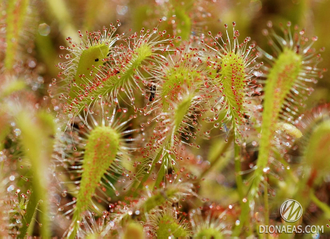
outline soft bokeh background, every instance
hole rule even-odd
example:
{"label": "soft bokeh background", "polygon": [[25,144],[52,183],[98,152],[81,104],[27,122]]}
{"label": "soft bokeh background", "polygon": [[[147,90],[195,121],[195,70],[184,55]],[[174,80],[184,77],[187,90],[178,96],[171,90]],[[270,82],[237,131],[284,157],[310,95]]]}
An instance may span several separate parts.
{"label": "soft bokeh background", "polygon": [[[318,36],[318,40],[314,46],[318,49],[325,46],[325,51],[322,55],[324,60],[319,66],[323,68],[329,68],[330,54],[330,46],[328,26],[330,22],[330,0],[324,0],[211,0],[184,0],[180,1],[172,0],[143,0],[139,1],[127,0],[89,0],[85,1],[73,0],[47,0],[42,3],[36,0],[37,18],[40,33],[36,37],[37,45],[37,66],[44,75],[46,83],[50,81],[58,72],[55,66],[59,60],[59,45],[65,45],[65,38],[69,36],[77,40],[77,29],[83,32],[101,30],[103,26],[107,26],[111,23],[116,23],[117,18],[122,24],[118,32],[126,32],[130,29],[138,32],[142,27],[151,28],[157,26],[166,30],[171,33],[181,34],[184,39],[188,37],[187,33],[199,34],[211,30],[214,34],[224,30],[223,24],[235,21],[241,34],[240,39],[250,36],[261,47],[267,49],[267,39],[261,34],[268,21],[272,21],[275,28],[281,23],[286,24],[289,20],[293,25],[299,25],[300,29],[305,29],[307,37]],[[330,71],[324,73],[324,77],[318,83],[314,92],[307,103],[310,108],[321,102],[328,102],[330,98]],[[188,21],[187,17],[191,18],[191,25]],[[159,23],[159,19],[163,19],[163,23]]]}

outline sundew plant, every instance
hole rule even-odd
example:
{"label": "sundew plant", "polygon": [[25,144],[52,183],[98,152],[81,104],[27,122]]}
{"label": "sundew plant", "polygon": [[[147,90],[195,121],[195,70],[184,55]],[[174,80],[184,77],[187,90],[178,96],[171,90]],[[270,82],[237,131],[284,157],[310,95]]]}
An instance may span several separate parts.
{"label": "sundew plant", "polygon": [[0,238],[198,238],[202,239],[241,238],[330,238],[330,89],[328,67],[330,58],[326,48],[330,45],[327,26],[330,22],[330,2],[309,0],[293,1],[155,0],[132,1],[128,0],[86,1],[42,0],[2,0],[1,5],[0,28]]}

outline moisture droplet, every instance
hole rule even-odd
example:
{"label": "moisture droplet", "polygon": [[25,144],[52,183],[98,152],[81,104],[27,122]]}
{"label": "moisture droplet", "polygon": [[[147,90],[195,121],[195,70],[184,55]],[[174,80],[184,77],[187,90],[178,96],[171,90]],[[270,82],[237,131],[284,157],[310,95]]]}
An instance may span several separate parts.
{"label": "moisture droplet", "polygon": [[116,10],[119,15],[125,15],[126,14],[128,10],[128,6],[124,5],[125,6],[121,5],[117,5]]}
{"label": "moisture droplet", "polygon": [[49,35],[50,31],[50,26],[45,23],[41,23],[38,28],[38,31],[40,35],[45,36]]}
{"label": "moisture droplet", "polygon": [[18,128],[17,127],[14,131],[14,133],[16,136],[20,136],[21,134],[21,130]]}
{"label": "moisture droplet", "polygon": [[269,167],[265,167],[263,170],[264,173],[269,173],[270,169]]}
{"label": "moisture droplet", "polygon": [[8,192],[10,192],[14,190],[14,186],[12,185],[10,185],[7,189]]}
{"label": "moisture droplet", "polygon": [[238,220],[236,220],[235,225],[238,226],[240,225],[240,221]]}
{"label": "moisture droplet", "polygon": [[268,27],[271,28],[272,28],[273,25],[271,21],[268,21],[267,24]]}
{"label": "moisture droplet", "polygon": [[7,156],[6,158],[6,154],[5,156],[4,154],[1,150],[0,153],[0,162],[4,161],[5,159],[6,161]]}
{"label": "moisture droplet", "polygon": [[36,63],[34,60],[32,60],[28,62],[28,66],[31,68],[35,68],[37,64]]}

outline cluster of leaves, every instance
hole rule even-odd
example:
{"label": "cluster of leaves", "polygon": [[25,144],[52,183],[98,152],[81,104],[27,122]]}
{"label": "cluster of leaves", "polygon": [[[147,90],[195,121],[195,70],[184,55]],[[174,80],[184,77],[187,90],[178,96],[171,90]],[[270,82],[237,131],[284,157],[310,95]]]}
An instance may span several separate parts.
{"label": "cluster of leaves", "polygon": [[[324,212],[321,221],[330,215],[330,208],[319,200],[315,191],[324,181],[330,169],[330,109],[327,103],[304,113],[305,100],[313,91],[312,85],[321,77],[323,70],[318,65],[321,60],[320,52],[311,47],[317,38],[306,38],[305,31],[291,26],[290,22],[277,34],[270,21],[263,33],[274,52],[269,53],[259,48],[250,37],[242,38],[234,21],[230,29],[225,23],[225,33],[191,32],[192,18],[188,13],[192,7],[180,8],[170,1],[167,15],[177,15],[171,29],[154,29],[119,34],[121,26],[119,21],[99,31],[91,32],[78,32],[78,43],[69,36],[65,45],[59,47],[62,51],[58,77],[48,87],[48,96],[39,102],[37,89],[44,85],[35,67],[36,63],[21,48],[26,46],[26,40],[19,41],[24,33],[24,22],[31,21],[31,4],[28,0],[6,1],[6,18],[1,34],[0,50],[5,49],[5,56],[1,64],[0,99],[0,160],[1,166],[0,207],[1,237],[22,237],[39,234],[43,239],[55,236],[75,238],[216,238],[257,235],[256,225],[282,224],[280,220],[271,215],[285,198],[296,198],[305,209],[313,202]],[[230,190],[213,193],[213,183],[227,185]],[[220,175],[221,170],[229,171]]]}

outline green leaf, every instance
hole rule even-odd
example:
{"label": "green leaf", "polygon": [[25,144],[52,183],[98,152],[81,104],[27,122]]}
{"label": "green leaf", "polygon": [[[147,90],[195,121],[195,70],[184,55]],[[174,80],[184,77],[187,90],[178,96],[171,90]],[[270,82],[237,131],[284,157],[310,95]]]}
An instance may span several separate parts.
{"label": "green leaf", "polygon": [[79,192],[77,198],[77,203],[74,211],[73,218],[73,222],[74,226],[72,231],[69,234],[69,238],[75,238],[77,231],[79,227],[79,223],[78,223],[81,219],[81,213],[87,210],[91,203],[92,196],[94,195],[95,190],[100,182],[102,177],[115,159],[119,147],[120,137],[119,133],[110,127],[102,126],[98,126],[92,130],[88,138],[84,155],[83,164],[83,172],[81,178],[80,187]]}
{"label": "green leaf", "polygon": [[[53,144],[53,136],[55,131],[53,117],[45,112],[37,113],[35,117],[31,111],[27,111],[26,109],[21,109],[17,116],[16,120],[18,128],[21,130],[21,136],[24,153],[29,161],[31,165],[32,174],[33,178],[32,183],[33,187],[32,191],[36,194],[36,199],[39,203],[41,212],[40,216],[41,228],[41,236],[44,238],[50,238],[50,227],[49,214],[50,210],[49,205],[49,195],[48,193],[49,189],[48,166],[48,161],[51,156]],[[31,210],[35,209],[34,204],[28,204],[32,207],[27,210]]]}
{"label": "green leaf", "polygon": [[267,77],[264,100],[264,108],[262,116],[261,137],[260,141],[259,154],[257,164],[257,168],[254,174],[255,178],[254,182],[251,188],[250,195],[251,199],[257,194],[259,185],[263,172],[263,170],[266,166],[272,150],[272,142],[278,122],[279,116],[287,96],[297,80],[302,65],[302,56],[290,49],[285,48],[276,60]]}
{"label": "green leaf", "polygon": [[304,156],[304,160],[309,167],[313,169],[317,170],[317,176],[320,177],[326,175],[330,170],[330,120],[326,120],[317,125],[310,136],[308,144],[305,150]]}
{"label": "green leaf", "polygon": [[122,238],[125,239],[129,239],[133,238],[138,239],[144,239],[145,237],[144,231],[143,230],[143,226],[141,224],[134,222],[129,222],[125,229],[124,234]]}
{"label": "green leaf", "polygon": [[17,57],[18,51],[18,45],[21,40],[20,38],[23,28],[27,26],[24,25],[27,15],[29,3],[29,0],[10,0],[7,7],[6,30],[6,42],[7,48],[6,48],[5,67],[7,70],[11,70],[13,68],[15,61],[15,57]]}

